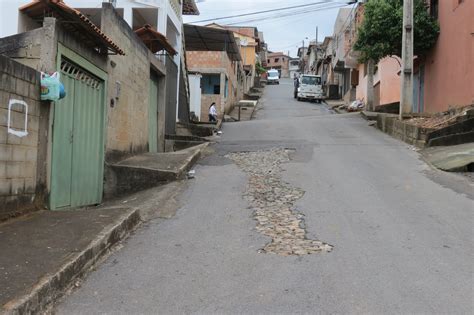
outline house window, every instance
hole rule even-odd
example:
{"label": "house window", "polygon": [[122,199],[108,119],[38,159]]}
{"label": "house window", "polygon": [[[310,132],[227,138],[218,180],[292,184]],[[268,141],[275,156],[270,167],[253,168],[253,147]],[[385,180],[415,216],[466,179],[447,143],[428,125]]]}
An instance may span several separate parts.
{"label": "house window", "polygon": [[439,0],[430,0],[430,15],[435,18],[437,19],[438,18]]}
{"label": "house window", "polygon": [[201,80],[201,86],[202,94],[216,94],[216,95],[220,94],[220,74],[203,74]]}
{"label": "house window", "polygon": [[279,58],[275,58],[274,60],[275,64],[277,62],[279,62]]}
{"label": "house window", "polygon": [[267,63],[270,63],[270,59],[269,60],[268,58]]}

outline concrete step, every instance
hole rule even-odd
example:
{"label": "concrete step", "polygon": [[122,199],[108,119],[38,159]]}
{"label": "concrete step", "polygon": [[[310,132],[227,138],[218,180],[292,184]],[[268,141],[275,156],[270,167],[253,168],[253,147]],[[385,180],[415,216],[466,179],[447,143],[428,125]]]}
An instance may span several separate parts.
{"label": "concrete step", "polygon": [[185,178],[188,171],[201,155],[201,151],[208,146],[209,143],[205,143],[179,151],[163,153],[147,153],[131,157],[117,163],[108,166],[114,183],[110,183],[109,191],[111,195],[119,196],[125,194],[134,192],[161,185],[171,181]]}
{"label": "concrete step", "polygon": [[366,111],[362,111],[361,114],[361,116],[365,119],[370,121],[375,120],[377,120],[377,117],[378,113],[376,112]]}

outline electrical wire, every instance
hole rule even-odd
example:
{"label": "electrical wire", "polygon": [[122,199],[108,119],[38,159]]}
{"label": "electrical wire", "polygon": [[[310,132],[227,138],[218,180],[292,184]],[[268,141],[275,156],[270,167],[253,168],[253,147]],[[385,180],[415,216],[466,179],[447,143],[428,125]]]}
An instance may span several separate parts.
{"label": "electrical wire", "polygon": [[[267,10],[253,12],[249,13],[234,15],[230,16],[220,17],[209,19],[194,21],[192,22],[195,23],[199,23],[208,22],[226,19],[230,19],[235,18],[261,14],[274,12],[294,9],[318,5],[326,4],[330,3],[337,4],[337,2],[330,0],[322,0],[314,3],[298,5],[286,7]],[[350,4],[354,1],[350,1],[348,0],[343,3],[339,2],[338,4],[343,4],[345,5]]]}
{"label": "electrical wire", "polygon": [[345,24],[349,21],[351,21],[350,19],[357,5],[357,3],[355,3],[352,8],[343,24],[342,24],[340,32],[338,34],[342,32],[344,32],[349,28],[350,24],[345,28],[344,29]]}
{"label": "electrical wire", "polygon": [[332,4],[332,6],[325,7],[321,7],[316,9],[300,11],[294,11],[278,15],[256,18],[244,20],[228,23],[225,24],[228,25],[234,25],[253,22],[264,22],[269,20],[272,19],[272,20],[287,17],[292,17],[298,15],[302,15],[311,13],[319,11],[328,10],[337,8],[341,8],[347,5],[343,4],[338,4],[336,5]]}

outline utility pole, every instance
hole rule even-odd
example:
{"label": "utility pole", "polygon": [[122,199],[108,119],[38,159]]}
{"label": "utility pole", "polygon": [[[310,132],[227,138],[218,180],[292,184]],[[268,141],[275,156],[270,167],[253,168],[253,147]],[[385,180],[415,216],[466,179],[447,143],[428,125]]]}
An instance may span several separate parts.
{"label": "utility pole", "polygon": [[316,64],[317,66],[319,50],[318,39],[318,26],[316,26],[316,30],[315,43],[315,59],[314,72],[315,76],[317,73]]}
{"label": "utility pole", "polygon": [[304,49],[304,39],[302,42],[302,74],[306,73],[305,72],[305,67],[304,54],[305,56]]}
{"label": "utility pole", "polygon": [[366,97],[367,95],[366,106],[368,111],[374,111],[374,86],[373,88],[374,80],[374,61],[370,59],[367,63],[367,85],[366,90],[367,88]]}
{"label": "utility pole", "polygon": [[401,83],[400,115],[400,120],[402,120],[404,114],[411,113],[412,110],[413,96],[413,47],[414,43],[413,38],[413,8],[413,0],[404,0],[403,13],[403,26],[402,49],[402,60]]}

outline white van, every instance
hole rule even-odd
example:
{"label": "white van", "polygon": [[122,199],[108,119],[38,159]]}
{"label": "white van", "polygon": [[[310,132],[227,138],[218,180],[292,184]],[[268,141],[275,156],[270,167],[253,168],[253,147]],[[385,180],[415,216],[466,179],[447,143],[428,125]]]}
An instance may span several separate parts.
{"label": "white van", "polygon": [[267,84],[279,84],[279,74],[278,70],[272,69],[267,71]]}
{"label": "white van", "polygon": [[299,101],[307,99],[308,100],[314,100],[320,103],[323,99],[323,93],[321,76],[317,75],[302,74],[299,79],[299,82],[296,95],[298,100]]}

